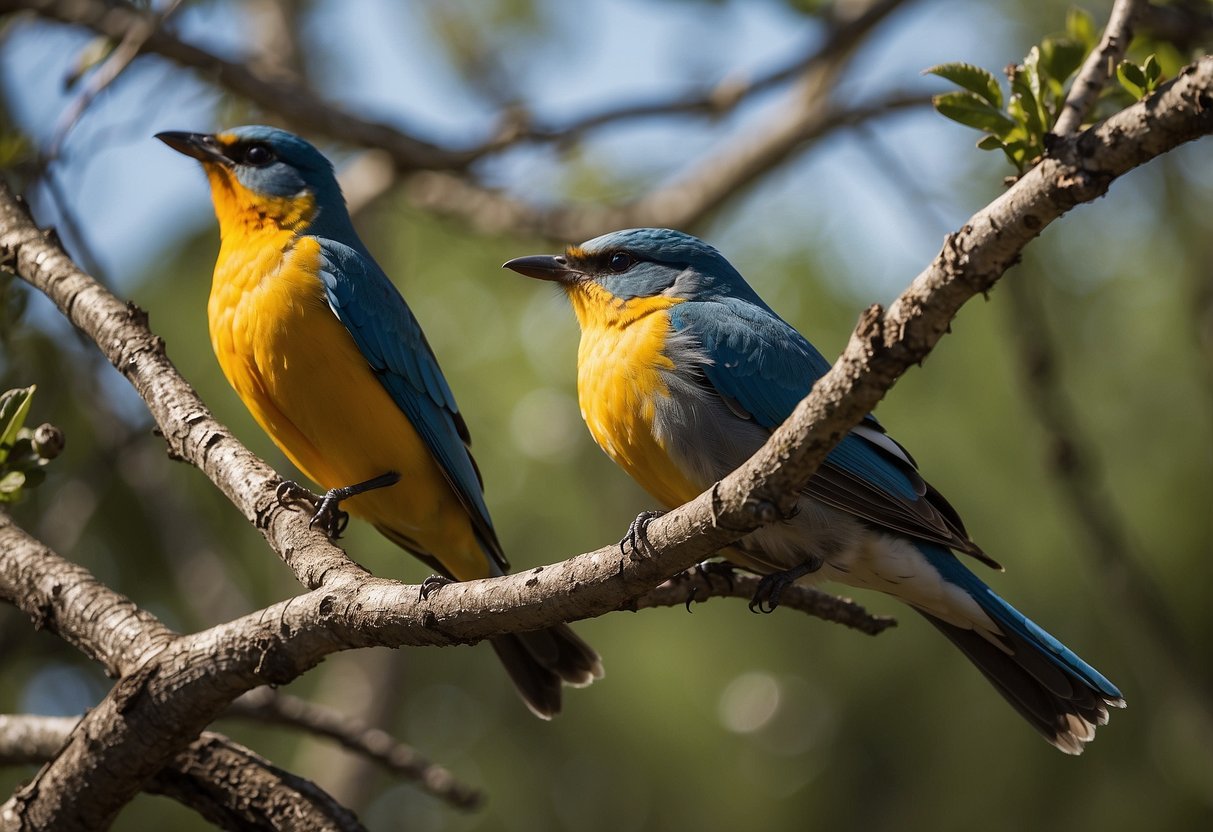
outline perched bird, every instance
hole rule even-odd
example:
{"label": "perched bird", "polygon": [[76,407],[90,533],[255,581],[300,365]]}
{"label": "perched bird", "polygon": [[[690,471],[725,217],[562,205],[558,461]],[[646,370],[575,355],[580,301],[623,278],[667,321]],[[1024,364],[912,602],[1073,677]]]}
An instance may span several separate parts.
{"label": "perched bird", "polygon": [[[281,129],[248,125],[214,135],[167,131],[156,136],[174,149],[200,161],[209,180],[222,238],[208,306],[211,343],[226,377],[262,428],[305,475],[328,490],[314,519],[335,536],[349,518],[335,505],[343,499],[350,512],[448,578],[466,580],[501,575],[509,568],[484,501],[479,472],[470,453],[467,427],[416,318],[355,232],[330,162],[308,142]],[[562,682],[582,686],[603,674],[598,654],[564,625],[546,630],[494,638],[491,642],[529,708],[544,719],[560,712]]]}
{"label": "perched bird", "polygon": [[[529,256],[508,261],[505,267],[531,277],[558,282],[570,300],[581,329],[577,385],[582,416],[599,446],[658,501],[671,508],[689,501],[750,458],[831,365],[803,336],[770,309],[719,251],[690,235],[667,229],[632,229],[604,235],[555,256]],[[919,474],[911,456],[870,415],[841,441],[802,493],[795,517],[752,533],[729,550],[729,557],[765,576],[756,606],[774,607],[786,582],[808,576],[886,592],[911,606],[958,646],[1027,721],[1061,751],[1077,755],[1108,717],[1108,706],[1123,707],[1121,692],[1086,662],[995,594],[952,553],[957,551],[997,567],[969,538],[956,511]]]}

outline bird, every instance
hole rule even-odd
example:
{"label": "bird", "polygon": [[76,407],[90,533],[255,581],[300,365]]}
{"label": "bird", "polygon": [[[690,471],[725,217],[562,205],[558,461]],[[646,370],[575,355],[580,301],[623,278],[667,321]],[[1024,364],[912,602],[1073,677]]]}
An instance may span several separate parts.
{"label": "bird", "polygon": [[[503,265],[523,275],[557,283],[569,298],[581,331],[577,360],[577,388],[581,413],[591,435],[603,451],[666,509],[685,504],[714,485],[757,451],[831,365],[808,340],[770,308],[718,250],[696,237],[671,229],[641,228],[612,232],[566,249],[563,254],[524,256]],[[970,539],[956,510],[922,478],[911,456],[870,413],[840,441],[799,496],[794,517],[756,530],[726,551],[730,561],[764,576],[750,609],[769,613],[777,604],[780,591],[792,581],[828,580],[887,593],[919,612],[970,659],[1012,707],[1057,749],[1078,755],[1108,718],[1108,707],[1124,707],[1122,692],[1095,669],[996,594],[965,565],[957,553],[1002,569]]]}
{"label": "bird", "polygon": [[[320,498],[288,481],[279,490],[280,501],[304,497],[317,509],[312,521],[336,538],[349,519],[339,504],[438,572],[422,585],[425,593],[450,580],[468,580],[503,575],[510,569],[488,511],[465,420],[416,317],[356,233],[331,162],[309,142],[283,129],[253,124],[214,133],[167,131],[155,136],[171,148],[200,162],[209,182],[221,239],[208,305],[209,337],[224,375],[260,426],[298,469],[327,492]],[[603,675],[599,655],[566,625],[496,637],[490,641],[528,708],[543,719],[560,712],[562,683],[582,687]]]}

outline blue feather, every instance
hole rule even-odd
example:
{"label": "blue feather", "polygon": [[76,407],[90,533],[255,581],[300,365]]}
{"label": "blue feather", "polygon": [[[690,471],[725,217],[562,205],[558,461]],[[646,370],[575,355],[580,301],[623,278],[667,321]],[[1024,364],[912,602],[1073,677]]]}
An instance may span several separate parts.
{"label": "blue feather", "polygon": [[[710,362],[702,369],[713,386],[725,396],[732,398],[762,426],[772,430],[787,418],[817,380],[830,369],[830,363],[803,336],[774,313],[738,298],[728,297],[706,302],[689,301],[673,307],[670,318],[676,331],[693,333]],[[900,466],[859,434],[848,434],[827,457],[828,463],[863,479],[883,491],[901,499],[912,501],[919,499],[918,481],[907,476],[906,466]]]}
{"label": "blue feather", "polygon": [[1107,699],[1123,700],[1123,696],[1116,686],[1057,639],[1005,601],[960,562],[956,556],[944,547],[918,542],[917,547],[945,580],[963,589],[1004,630],[1015,634],[1064,672],[1077,678]]}
{"label": "blue feather", "polygon": [[406,414],[476,523],[482,541],[504,570],[508,567],[495,536],[478,474],[461,433],[461,420],[451,392],[418,323],[398,291],[370,256],[337,241],[321,238],[321,278],[330,304],[398,407]]}

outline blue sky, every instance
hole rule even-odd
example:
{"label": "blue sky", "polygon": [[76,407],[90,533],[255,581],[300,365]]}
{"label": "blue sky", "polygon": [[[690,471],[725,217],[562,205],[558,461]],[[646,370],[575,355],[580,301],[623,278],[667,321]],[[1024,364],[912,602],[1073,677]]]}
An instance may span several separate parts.
{"label": "blue sky", "polygon": [[[747,76],[780,65],[817,37],[811,24],[775,2],[698,3],[597,0],[576,4],[551,4],[551,16],[540,29],[511,41],[500,62],[520,82],[538,116],[560,122],[611,105],[680,92],[727,75]],[[956,205],[948,190],[960,167],[997,164],[968,153],[974,136],[930,113],[893,118],[882,125],[881,145],[901,158],[937,209],[907,221],[905,202],[853,132],[842,133],[768,180],[711,233],[718,244],[782,245],[810,236],[833,243],[842,269],[884,296],[892,293],[929,260],[945,231],[935,216],[959,224],[975,206]],[[163,129],[211,129],[224,126],[215,90],[165,61],[143,58],[97,101],[69,137],[58,173],[106,277],[121,288],[185,233],[211,221],[207,192],[197,171],[151,137]],[[360,49],[328,48],[334,60],[321,93],[360,113],[396,123],[438,142],[472,143],[492,127],[495,109],[466,91],[417,17],[418,7],[374,0],[322,3],[305,36],[317,44],[359,43]],[[861,56],[843,94],[858,100],[892,88],[937,89],[939,81],[919,77],[920,69],[943,60],[965,59],[999,66],[1016,56],[1006,53],[1007,33],[981,4],[929,1],[893,17]],[[34,22],[19,25],[0,56],[0,71],[21,124],[47,143],[71,98],[61,82],[91,37],[58,25]],[[598,164],[632,177],[669,177],[686,161],[761,121],[781,101],[778,93],[760,97],[723,126],[674,119],[630,123],[604,133],[588,147]],[[231,57],[241,54],[244,30],[226,3],[180,11],[177,22],[181,36]],[[523,149],[490,164],[487,174],[504,186],[559,180],[558,161],[545,149]],[[59,223],[45,200],[35,200],[42,221]],[[320,141],[339,162],[353,150]]]}

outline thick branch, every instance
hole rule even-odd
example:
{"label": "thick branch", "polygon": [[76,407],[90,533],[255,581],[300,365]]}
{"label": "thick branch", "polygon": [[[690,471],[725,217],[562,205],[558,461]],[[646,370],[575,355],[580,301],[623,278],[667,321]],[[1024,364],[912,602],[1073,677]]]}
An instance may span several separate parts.
{"label": "thick branch", "polygon": [[102,665],[110,676],[119,676],[134,670],[177,637],[153,615],[141,609],[129,599],[105,586],[83,567],[65,560],[17,527],[5,513],[0,510],[0,598],[16,606],[29,615],[35,627],[52,631]]}
{"label": "thick branch", "polygon": [[[793,508],[799,492],[836,441],[876,404],[901,373],[929,353],[961,305],[975,294],[989,289],[1043,227],[1076,205],[1103,195],[1115,177],[1182,143],[1213,131],[1213,58],[1206,58],[1159,92],[1074,139],[1066,160],[1048,158],[946,241],[943,251],[886,313],[875,306],[863,316],[843,356],[754,457],[715,488],[649,525],[650,547],[624,555],[614,546],[515,576],[449,585],[422,602],[412,588],[366,576],[343,559],[321,589],[212,630],[175,640],[136,673],[125,678],[70,736],[66,750],[5,806],[31,825],[70,829],[107,819],[233,697],[255,686],[287,682],[334,650],[371,644],[434,644],[475,640],[507,630],[535,628],[610,611],[679,570]],[[136,350],[103,338],[116,326],[132,327],[132,314],[119,309],[119,321],[97,320],[98,307],[112,311],[112,299],[97,290],[33,226],[5,189],[0,189],[0,249],[23,277],[50,293],[75,323],[102,334],[101,346],[142,391],[172,394],[179,379],[157,346],[138,339]],[[214,444],[180,443],[185,454],[231,485],[231,470],[214,462],[215,445],[231,440],[216,427],[208,430]],[[325,548],[287,555],[301,574],[325,576],[313,569],[312,557],[332,558]],[[121,330],[131,337],[144,338],[138,328]],[[248,462],[234,453],[228,466]],[[265,491],[265,479],[252,483],[254,490]]]}
{"label": "thick branch", "polygon": [[[364,830],[358,819],[312,782],[281,770],[250,750],[221,735],[207,731],[173,759],[169,765],[149,779],[143,790],[171,798],[194,810],[221,829],[236,831],[253,830],[345,831]],[[0,765],[39,764],[55,757],[80,719],[75,717],[21,716],[0,715]]]}

